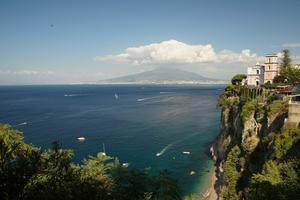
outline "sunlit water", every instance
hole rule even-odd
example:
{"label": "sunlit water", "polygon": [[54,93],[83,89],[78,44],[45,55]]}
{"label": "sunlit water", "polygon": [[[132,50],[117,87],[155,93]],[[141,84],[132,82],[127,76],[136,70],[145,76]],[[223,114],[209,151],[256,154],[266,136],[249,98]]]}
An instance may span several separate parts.
{"label": "sunlit water", "polygon": [[[121,162],[130,162],[130,167],[142,169],[150,167],[153,173],[160,169],[169,169],[179,181],[185,193],[193,193],[201,191],[204,187],[208,171],[213,164],[206,152],[209,145],[218,134],[219,124],[219,111],[216,107],[217,97],[224,86],[180,86],[118,85],[109,86],[89,85],[62,86],[0,86],[0,122],[9,123],[24,133],[26,142],[45,148],[50,148],[52,142],[58,140],[62,143],[63,147],[73,149],[75,154],[74,161],[78,162],[90,155],[94,155],[103,149],[104,142],[107,154],[119,158]],[[85,141],[81,143],[77,141],[77,137],[86,137]],[[194,176],[189,175],[192,170],[196,172]],[[183,150],[191,154],[182,154]]]}

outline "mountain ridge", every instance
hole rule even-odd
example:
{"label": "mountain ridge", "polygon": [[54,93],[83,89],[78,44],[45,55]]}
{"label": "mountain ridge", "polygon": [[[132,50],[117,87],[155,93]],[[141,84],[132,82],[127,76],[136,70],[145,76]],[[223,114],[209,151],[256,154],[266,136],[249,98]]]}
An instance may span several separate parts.
{"label": "mountain ridge", "polygon": [[104,80],[98,82],[127,82],[131,83],[138,82],[174,82],[178,81],[189,82],[206,82],[221,81],[221,80],[205,77],[196,73],[192,72],[190,72],[175,68],[156,68],[156,69],[149,71],[139,73],[120,77]]}

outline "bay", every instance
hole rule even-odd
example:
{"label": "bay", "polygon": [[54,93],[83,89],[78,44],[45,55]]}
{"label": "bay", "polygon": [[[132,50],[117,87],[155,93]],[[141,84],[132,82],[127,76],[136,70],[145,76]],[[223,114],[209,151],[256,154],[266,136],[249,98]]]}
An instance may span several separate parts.
{"label": "bay", "polygon": [[[212,162],[207,153],[207,149],[219,132],[220,111],[216,106],[218,96],[223,89],[224,85],[88,85],[44,85],[42,86],[0,86],[0,123],[8,123],[24,133],[26,143],[31,143],[44,149],[50,148],[53,141],[59,141],[63,148],[72,149],[75,153],[74,162],[80,163],[84,158],[103,150],[103,144],[105,144],[105,150],[108,155],[116,157],[122,162],[130,163],[130,167],[140,169],[149,168],[151,173],[155,174],[158,170],[168,169],[178,181],[186,194],[203,192],[208,172],[212,166]],[[78,142],[77,137],[86,137],[85,142]],[[195,175],[191,176],[190,171],[196,171]],[[191,154],[183,154],[184,150]]]}

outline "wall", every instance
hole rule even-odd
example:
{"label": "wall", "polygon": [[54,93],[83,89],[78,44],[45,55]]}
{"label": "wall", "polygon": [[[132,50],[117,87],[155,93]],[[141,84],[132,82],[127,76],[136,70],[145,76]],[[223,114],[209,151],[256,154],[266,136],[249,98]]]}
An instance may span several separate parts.
{"label": "wall", "polygon": [[296,103],[289,103],[288,112],[288,126],[295,126],[297,127],[300,121],[300,102]]}

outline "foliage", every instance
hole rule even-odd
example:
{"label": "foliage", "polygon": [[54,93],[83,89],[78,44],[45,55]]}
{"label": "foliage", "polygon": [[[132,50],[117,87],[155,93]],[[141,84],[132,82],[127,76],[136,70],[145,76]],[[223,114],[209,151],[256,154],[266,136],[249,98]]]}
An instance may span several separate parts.
{"label": "foliage", "polygon": [[287,68],[290,67],[291,63],[290,53],[288,49],[284,49],[282,52],[283,52],[282,64],[283,68]]}
{"label": "foliage", "polygon": [[41,153],[39,149],[23,143],[23,137],[20,132],[12,130],[10,126],[6,125],[1,125],[0,128],[0,196],[6,199],[17,199],[21,198],[22,194],[22,188],[24,188],[27,183],[34,175],[39,169],[41,165]]}
{"label": "foliage", "polygon": [[256,99],[252,99],[254,100],[249,101],[244,104],[242,108],[241,115],[243,122],[245,122],[251,115],[252,114],[254,113],[257,107],[258,100]]}
{"label": "foliage", "polygon": [[231,80],[232,85],[241,85],[241,84],[244,78],[245,79],[248,77],[244,74],[238,74],[234,76]]}
{"label": "foliage", "polygon": [[285,83],[286,81],[286,77],[282,75],[278,75],[274,77],[273,82],[274,83]]}
{"label": "foliage", "polygon": [[219,97],[218,102],[218,106],[222,107],[223,108],[227,107],[231,105],[235,105],[239,103],[238,98],[237,98],[240,93],[240,90],[241,86],[235,85],[227,85],[224,90],[224,91]]}
{"label": "foliage", "polygon": [[[269,158],[265,163],[262,168],[261,172],[258,172],[253,175],[250,181],[249,190],[249,199],[290,199],[299,199],[300,185],[300,174],[299,170],[300,158],[299,150],[300,146],[300,129],[282,129],[279,133],[268,136],[265,141],[272,145],[268,145],[270,150],[273,152]],[[267,146],[267,143],[263,144]]]}
{"label": "foliage", "polygon": [[300,129],[290,129],[286,130],[283,130],[281,134],[280,134],[275,137],[274,146],[274,155],[276,159],[283,159],[291,148],[292,148],[292,146],[300,140]]}
{"label": "foliage", "polygon": [[291,67],[292,66],[289,66],[287,67],[283,69],[282,68],[281,75],[284,76],[287,82],[287,83],[295,85],[293,84],[295,84],[300,82],[300,69]]}
{"label": "foliage", "polygon": [[24,143],[22,134],[8,125],[0,124],[0,198],[6,200],[15,199],[19,200],[60,199],[118,200],[133,200],[146,199],[150,200],[171,199],[181,199],[178,183],[170,176],[169,172],[165,171],[160,172],[158,176],[151,176],[145,171],[130,169],[121,165],[117,159],[107,156],[103,153],[98,153],[96,157],[90,157],[83,161],[82,165],[72,163],[73,153],[71,150],[63,150],[56,141],[53,145],[53,148],[47,151],[42,151],[38,148]]}
{"label": "foliage", "polygon": [[238,179],[239,179],[241,175],[240,171],[241,167],[240,162],[240,157],[241,151],[239,147],[238,146],[234,146],[228,154],[225,162],[223,167],[224,173],[224,185],[222,188],[221,194],[224,199],[232,200],[233,199],[238,199],[237,185]]}
{"label": "foliage", "polygon": [[278,113],[286,111],[288,106],[288,102],[283,100],[273,100],[273,101],[269,103],[267,107],[268,111],[268,117],[271,117]]}
{"label": "foliage", "polygon": [[262,172],[254,175],[251,180],[250,195],[250,199],[268,199],[272,200],[287,199],[299,199],[300,186],[299,177],[298,164],[293,160],[289,160],[289,161],[277,164],[276,162],[272,161],[268,161],[264,166]]}

